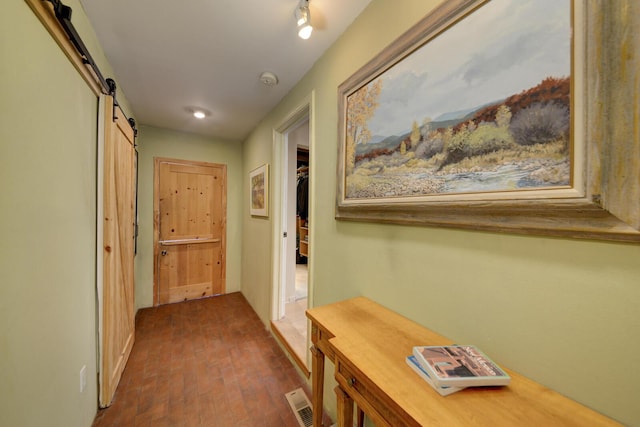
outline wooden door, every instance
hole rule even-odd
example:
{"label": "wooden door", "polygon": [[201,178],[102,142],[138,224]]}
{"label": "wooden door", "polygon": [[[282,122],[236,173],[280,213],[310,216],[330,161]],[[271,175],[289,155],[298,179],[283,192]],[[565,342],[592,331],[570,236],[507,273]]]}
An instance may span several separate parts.
{"label": "wooden door", "polygon": [[168,159],[155,159],[155,234],[156,238],[155,251],[156,269],[157,273],[155,299],[157,305],[205,297],[225,293],[226,235],[226,165]]}
{"label": "wooden door", "polygon": [[135,224],[135,151],[133,130],[121,110],[117,106],[114,115],[113,100],[111,96],[103,95],[101,101],[101,111],[104,128],[103,181],[103,255],[102,294],[100,312],[101,333],[100,407],[109,407],[134,343],[135,312],[134,301],[134,254]]}

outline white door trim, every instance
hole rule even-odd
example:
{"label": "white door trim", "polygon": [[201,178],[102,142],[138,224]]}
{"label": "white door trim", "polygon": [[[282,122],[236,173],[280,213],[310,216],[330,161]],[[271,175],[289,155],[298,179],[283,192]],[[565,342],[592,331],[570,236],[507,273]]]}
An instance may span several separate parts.
{"label": "white door trim", "polygon": [[[273,130],[272,187],[273,191],[272,196],[273,215],[272,228],[272,251],[273,255],[272,264],[271,321],[279,320],[284,314],[284,301],[283,282],[287,276],[284,267],[284,255],[285,245],[283,234],[286,229],[283,221],[286,217],[283,207],[286,202],[286,195],[283,190],[285,185],[287,160],[287,132],[295,127],[302,121],[308,118],[309,124],[309,146],[310,158],[309,195],[309,215],[312,216],[314,207],[313,198],[313,155],[315,144],[315,119],[314,114],[315,93],[314,90],[283,118]],[[310,248],[308,295],[308,307],[313,307],[313,264],[311,260],[313,256],[313,224],[310,220],[309,238]],[[308,342],[310,338],[309,332],[307,338]]]}

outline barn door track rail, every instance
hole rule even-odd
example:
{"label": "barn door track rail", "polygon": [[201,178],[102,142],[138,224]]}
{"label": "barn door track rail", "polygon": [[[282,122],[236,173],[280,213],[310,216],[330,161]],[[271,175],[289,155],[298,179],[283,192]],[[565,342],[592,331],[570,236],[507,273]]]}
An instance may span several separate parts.
{"label": "barn door track rail", "polygon": [[[84,64],[90,67],[96,80],[101,87],[103,93],[113,96],[114,100],[114,109],[119,106],[116,97],[116,84],[114,80],[109,78],[105,79],[99,68],[93,59],[88,49],[77,32],[71,20],[72,16],[72,8],[64,4],[59,0],[41,0],[50,2],[53,7],[53,11],[57,20],[65,32],[67,36],[81,57]],[[134,136],[137,136],[137,132],[135,119],[127,117],[127,121],[134,131]],[[114,120],[116,116],[114,113]]]}

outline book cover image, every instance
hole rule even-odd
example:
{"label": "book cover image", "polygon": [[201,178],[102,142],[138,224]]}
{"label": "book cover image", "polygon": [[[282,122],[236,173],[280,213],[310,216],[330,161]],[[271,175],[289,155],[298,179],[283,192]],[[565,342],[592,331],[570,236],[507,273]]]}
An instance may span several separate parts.
{"label": "book cover image", "polygon": [[454,393],[463,389],[464,388],[459,387],[447,386],[439,386],[435,385],[430,377],[428,372],[421,366],[414,355],[410,355],[406,359],[407,364],[423,379],[434,389],[442,396],[446,396]]}
{"label": "book cover image", "polygon": [[493,386],[508,385],[511,377],[474,346],[455,346],[428,346],[414,347],[414,354],[422,366],[430,373],[434,383],[441,386],[446,385],[462,387],[469,386]]}

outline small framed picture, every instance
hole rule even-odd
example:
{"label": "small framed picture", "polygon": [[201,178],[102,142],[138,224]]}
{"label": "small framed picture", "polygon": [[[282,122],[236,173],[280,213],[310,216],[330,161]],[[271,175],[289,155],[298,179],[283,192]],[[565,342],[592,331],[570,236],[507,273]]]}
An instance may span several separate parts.
{"label": "small framed picture", "polygon": [[250,215],[255,216],[268,217],[269,187],[269,164],[264,164],[250,172],[249,182],[250,184]]}

